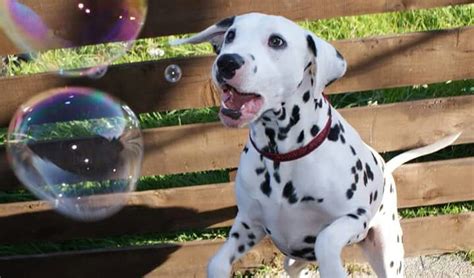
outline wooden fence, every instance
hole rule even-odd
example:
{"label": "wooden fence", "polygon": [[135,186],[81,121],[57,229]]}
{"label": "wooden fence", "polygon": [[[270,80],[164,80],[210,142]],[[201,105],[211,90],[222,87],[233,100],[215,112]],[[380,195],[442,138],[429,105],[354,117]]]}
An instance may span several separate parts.
{"label": "wooden fence", "polygon": [[[40,241],[60,241],[82,238],[169,232],[230,226],[236,213],[232,183],[134,192],[130,201],[120,213],[102,222],[85,224],[72,221],[57,214],[44,202],[37,201],[0,204],[0,245]],[[332,42],[347,59],[349,66],[347,75],[329,88],[328,93],[332,94],[474,78],[474,26],[461,28]],[[105,77],[99,80],[81,79],[64,79],[49,73],[4,78],[0,78],[0,127],[5,127],[18,106],[40,91],[66,85],[82,85],[94,87],[111,93],[126,101],[136,113],[217,106],[219,102],[209,83],[209,70],[213,57],[193,57],[113,66]],[[146,275],[161,277],[202,277],[209,258],[223,241],[214,240],[130,248],[118,248],[22,256],[0,257],[0,277],[35,276],[51,275],[76,277],[97,276],[101,274],[134,277]],[[332,0],[236,1],[219,0],[193,1],[189,0],[163,1],[151,1],[148,19],[142,37],[148,37],[195,32],[229,15],[255,11],[284,15],[294,20],[315,19],[473,3],[466,0],[391,0],[353,1]],[[474,95],[467,95],[340,110],[342,114],[360,133],[366,142],[381,152],[402,150],[431,143],[448,134],[464,131],[457,144],[474,143]],[[225,129],[218,123],[205,123],[145,130],[145,155],[143,176],[192,172],[237,167],[240,152],[247,138],[247,130]],[[395,172],[401,208],[474,200],[474,157],[404,165]],[[407,255],[432,254],[474,249],[474,213],[470,213],[403,220]],[[272,260],[277,252],[267,239],[237,263],[236,268],[256,266]],[[0,190],[17,189],[20,185],[7,165],[4,148],[0,147]],[[66,0],[25,0],[28,4],[35,5],[44,13],[59,14]],[[164,68],[171,63],[181,65],[184,76],[178,84],[170,84],[162,78]],[[0,33],[0,55],[11,54],[17,51],[4,35]],[[354,260],[361,259],[360,251],[352,247],[345,250],[344,258]]]}

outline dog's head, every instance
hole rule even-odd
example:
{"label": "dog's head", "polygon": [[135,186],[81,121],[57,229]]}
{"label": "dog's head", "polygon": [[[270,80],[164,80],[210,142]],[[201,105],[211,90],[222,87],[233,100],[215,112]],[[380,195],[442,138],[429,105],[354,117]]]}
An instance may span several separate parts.
{"label": "dog's head", "polygon": [[232,127],[241,127],[260,118],[262,114],[269,110],[279,111],[283,102],[292,97],[299,88],[304,80],[309,68],[313,76],[312,88],[305,88],[316,94],[321,92],[327,84],[339,78],[345,73],[346,63],[341,54],[332,46],[286,18],[255,13],[252,13],[225,19],[201,32],[189,38],[176,41],[172,44],[210,42],[218,55],[212,67],[212,78],[216,86],[221,92],[221,103],[220,118],[225,125]]}

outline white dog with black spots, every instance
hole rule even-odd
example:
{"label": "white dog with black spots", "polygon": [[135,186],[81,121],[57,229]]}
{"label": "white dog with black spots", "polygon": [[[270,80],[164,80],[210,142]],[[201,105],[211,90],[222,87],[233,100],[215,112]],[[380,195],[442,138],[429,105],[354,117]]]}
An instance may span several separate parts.
{"label": "white dog with black spots", "polygon": [[344,75],[347,65],[343,57],[333,46],[286,18],[256,13],[251,13],[226,19],[187,39],[178,40],[173,44],[211,42],[218,55],[212,69],[212,78],[222,97],[219,116],[224,125],[231,127],[250,126],[250,139],[241,155],[235,187],[237,199],[238,213],[227,240],[208,265],[208,278],[230,277],[233,262],[241,257],[267,234],[279,250],[286,256],[284,266],[290,277],[302,277],[308,273],[303,271],[308,262],[318,261],[321,276],[330,278],[347,277],[340,257],[343,246],[359,243],[378,277],[402,277],[404,253],[402,232],[397,211],[397,195],[392,173],[394,169],[411,159],[434,152],[453,143],[459,134],[448,137],[431,145],[403,153],[386,164],[378,153],[364,143],[357,131],[333,108],[323,94],[324,88]]}

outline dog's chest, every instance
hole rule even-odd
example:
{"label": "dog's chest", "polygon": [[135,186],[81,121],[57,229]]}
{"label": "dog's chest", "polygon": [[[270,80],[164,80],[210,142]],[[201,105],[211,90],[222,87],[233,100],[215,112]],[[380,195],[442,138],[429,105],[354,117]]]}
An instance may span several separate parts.
{"label": "dog's chest", "polygon": [[[244,209],[252,204],[253,209],[250,215],[263,226],[277,247],[286,254],[295,257],[311,260],[315,240],[319,231],[339,217],[362,206],[366,207],[373,201],[369,199],[370,191],[377,187],[382,179],[381,171],[376,166],[372,166],[369,180],[365,163],[360,171],[359,159],[370,165],[374,164],[370,151],[360,144],[355,143],[350,147],[341,148],[337,143],[327,142],[308,156],[295,161],[277,163],[262,157],[252,148],[242,154],[241,163],[239,168],[237,197],[239,209]],[[354,194],[348,198],[348,191],[354,188],[352,184],[359,188],[350,192]],[[353,155],[351,148],[357,149],[358,155]],[[367,185],[363,180],[367,178]]]}

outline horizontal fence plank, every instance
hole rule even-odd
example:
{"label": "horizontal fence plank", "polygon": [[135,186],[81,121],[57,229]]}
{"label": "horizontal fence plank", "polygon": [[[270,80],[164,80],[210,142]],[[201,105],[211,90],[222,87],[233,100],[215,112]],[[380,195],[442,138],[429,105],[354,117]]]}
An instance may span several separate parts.
{"label": "horizontal fence plank", "polygon": [[[455,142],[458,144],[474,142],[474,96],[465,96],[423,100],[410,102],[345,109],[339,110],[342,114],[358,131],[366,142],[380,152],[392,151],[411,148],[431,143],[444,136],[462,131],[462,136]],[[145,130],[144,134],[145,142],[145,156],[142,174],[146,176],[152,175],[202,171],[214,169],[235,168],[238,164],[239,155],[245,144],[248,136],[248,131],[244,129],[233,129],[225,128],[219,123],[207,123]],[[0,148],[0,174],[1,179],[0,189],[10,189],[18,186],[18,182],[9,168],[5,158],[4,149]]]}
{"label": "horizontal fence plank", "polygon": [[[355,92],[363,90],[394,87],[474,78],[474,42],[474,26],[457,29],[415,33],[401,35],[341,41],[335,41],[334,44],[348,61],[349,68],[345,77],[328,88],[327,93]],[[88,86],[106,91],[124,100],[137,113],[178,109],[218,106],[221,100],[210,84],[210,70],[213,57],[197,57],[186,59],[164,60],[156,62],[149,62],[112,66],[106,76],[98,80],[86,79],[68,79],[52,74],[41,74],[8,78],[0,78],[0,86],[3,92],[0,96],[0,126],[6,126],[17,107],[39,92],[56,87],[69,86]],[[164,79],[164,69],[170,64],[179,64],[183,71],[183,78],[178,84],[171,84]]]}
{"label": "horizontal fence plank", "polygon": [[[251,12],[260,12],[285,16],[293,20],[319,19],[344,16],[411,10],[472,3],[472,0],[436,0],[432,1],[416,0],[373,0],[369,2],[357,1],[348,2],[343,0],[286,0],[277,2],[270,0],[247,1],[241,0],[229,2],[225,0],[200,1],[186,0],[168,1],[154,0],[149,2],[149,9],[147,21],[140,37],[144,38],[187,33],[197,32],[217,22],[226,17]],[[31,7],[41,15],[45,15],[49,18],[55,19],[61,23],[65,22],[64,12],[71,8],[67,0],[45,0],[40,3],[35,0],[26,0],[21,2]],[[16,53],[19,51],[0,30],[0,55]],[[67,24],[75,24],[73,20]]]}
{"label": "horizontal fence plank", "polygon": [[[205,271],[208,260],[223,242],[222,240],[178,244],[170,244],[138,248],[62,253],[20,257],[6,257],[0,258],[0,275],[7,277],[13,277],[20,274],[24,276],[46,276],[54,272],[56,276],[71,277],[96,277],[111,274],[127,277],[205,277]],[[474,212],[457,215],[450,215],[402,220],[406,257],[413,256],[444,253],[462,250],[470,250],[474,248],[474,237],[468,235],[474,234]],[[273,260],[278,252],[268,239],[265,239],[235,265],[235,269],[255,267]],[[360,250],[355,247],[349,247],[344,250],[343,257],[346,262],[363,261]]]}
{"label": "horizontal fence plank", "polygon": [[[118,214],[104,221],[95,223],[83,223],[72,221],[55,213],[47,203],[39,201],[4,204],[0,204],[0,227],[9,227],[6,229],[0,229],[0,243],[15,243],[39,240],[52,241],[91,237],[116,236],[120,235],[170,232],[179,230],[227,227],[231,225],[236,214],[234,191],[233,183],[225,184],[211,185],[133,193],[128,205]],[[405,165],[396,171],[395,177],[397,184],[399,208],[430,205],[469,200],[474,200],[474,157],[468,158]]]}

